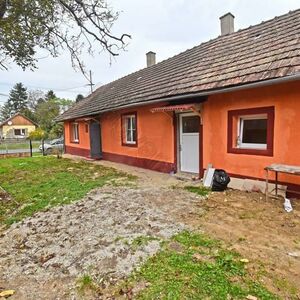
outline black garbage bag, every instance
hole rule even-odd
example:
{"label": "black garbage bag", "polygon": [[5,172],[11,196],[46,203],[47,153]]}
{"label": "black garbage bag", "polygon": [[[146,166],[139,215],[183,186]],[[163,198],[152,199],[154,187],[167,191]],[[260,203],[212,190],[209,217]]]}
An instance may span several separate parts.
{"label": "black garbage bag", "polygon": [[230,177],[228,175],[225,170],[220,169],[216,169],[214,173],[212,185],[212,191],[224,191],[227,187],[230,181]]}

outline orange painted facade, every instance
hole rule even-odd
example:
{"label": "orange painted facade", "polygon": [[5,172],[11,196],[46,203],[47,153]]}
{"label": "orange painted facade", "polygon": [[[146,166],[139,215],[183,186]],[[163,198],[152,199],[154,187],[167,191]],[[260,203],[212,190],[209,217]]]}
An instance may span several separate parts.
{"label": "orange painted facade", "polygon": [[[292,165],[300,165],[300,108],[300,81],[286,83],[226,93],[211,95],[203,104],[202,110],[203,128],[202,143],[203,147],[202,156],[204,169],[211,162],[215,168],[225,169],[228,173],[237,175],[265,179],[264,167],[274,163],[280,163]],[[102,150],[105,159],[110,159],[135,165],[135,159],[156,161],[174,165],[175,171],[177,162],[177,135],[172,112],[162,112],[152,113],[149,109],[162,105],[162,103],[154,106],[142,106],[128,110],[121,110],[105,113],[100,116]],[[227,149],[228,127],[228,111],[233,110],[257,108],[262,107],[274,107],[275,112],[273,146],[273,156],[254,155],[235,153],[228,153]],[[137,134],[138,138],[136,146],[122,145],[122,135],[121,116],[125,113],[137,113]],[[65,145],[75,148],[88,150],[90,146],[90,138],[85,129],[85,122],[80,122],[79,144],[70,143],[70,122],[65,122]],[[279,180],[300,185],[300,177],[280,175]],[[140,166],[151,168],[148,163]],[[126,160],[120,160],[121,155]],[[233,139],[237,134],[233,132]]]}
{"label": "orange painted facade", "polygon": [[[203,152],[204,166],[211,162],[214,167],[224,169],[230,173],[251,177],[264,178],[264,167],[274,163],[280,163],[292,165],[300,165],[300,82],[294,82],[253,89],[237,91],[235,92],[210,96],[207,102],[204,103],[203,110]],[[266,156],[239,154],[227,153],[227,134],[228,110],[255,108],[269,106],[275,106],[274,135],[274,155],[270,157]],[[279,180],[296,183],[300,184],[300,178],[295,176],[288,176],[280,175]]]}
{"label": "orange painted facade", "polygon": [[65,122],[64,126],[65,136],[65,146],[73,147],[81,149],[89,150],[90,148],[90,142],[89,127],[87,122],[81,121],[76,122],[79,124],[79,142],[77,143],[78,142],[75,143],[71,141],[71,137],[70,135],[71,131],[70,127],[72,122]]}
{"label": "orange painted facade", "polygon": [[[101,118],[102,150],[104,152],[129,156],[132,157],[152,160],[170,163],[174,163],[174,142],[173,119],[173,113],[152,113],[150,110],[153,106],[146,106],[134,109],[118,111],[104,114]],[[137,147],[133,147],[122,145],[121,132],[121,115],[125,113],[130,113],[135,111],[137,114],[137,128],[138,142]]]}

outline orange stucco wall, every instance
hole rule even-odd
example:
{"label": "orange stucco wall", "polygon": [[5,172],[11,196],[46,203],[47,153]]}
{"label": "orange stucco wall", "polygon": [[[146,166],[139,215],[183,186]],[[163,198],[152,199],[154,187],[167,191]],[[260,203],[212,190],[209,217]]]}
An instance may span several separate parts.
{"label": "orange stucco wall", "polygon": [[[165,162],[170,163],[174,163],[174,142],[173,119],[172,113],[153,113],[150,111],[151,107],[147,106],[134,109],[118,111],[116,112],[107,113],[101,116],[102,148],[103,152],[124,155],[138,158],[142,158]],[[121,114],[130,112],[137,112],[137,123],[138,145],[137,147],[131,147],[122,145],[121,134]]]}
{"label": "orange stucco wall", "polygon": [[[283,84],[222,94],[214,95],[209,97],[208,101],[204,103],[203,112],[203,154],[204,168],[208,163],[212,163],[214,167],[224,169],[230,173],[253,177],[265,178],[264,167],[273,163],[280,163],[294,165],[300,165],[300,81]],[[227,153],[227,112],[231,110],[260,107],[275,106],[274,135],[274,157],[252,155]],[[279,180],[300,184],[300,177],[280,175]]]}
{"label": "orange stucco wall", "polygon": [[[273,163],[280,163],[300,166],[300,81],[264,87],[214,95],[210,96],[207,101],[203,103],[203,165],[204,169],[211,162],[215,168],[221,168],[232,174],[258,178],[265,178],[264,167]],[[174,138],[173,117],[172,113],[151,113],[151,105],[132,109],[106,113],[100,117],[102,139],[102,152],[129,157],[145,159],[174,164],[176,160],[174,152]],[[274,139],[274,156],[267,156],[227,153],[227,139],[228,111],[233,110],[263,107],[275,106]],[[130,112],[137,112],[138,147],[131,147],[122,145],[121,134],[121,115]],[[65,145],[81,149],[90,149],[89,133],[85,133],[85,122],[79,122],[79,144],[70,143],[70,134],[69,123],[65,122]],[[300,178],[295,176],[280,175],[279,181],[300,184]]]}
{"label": "orange stucco wall", "polygon": [[70,133],[70,126],[71,122],[65,122],[64,128],[65,132],[65,145],[82,149],[90,149],[90,139],[89,132],[86,132],[86,124],[88,123],[81,121],[77,122],[79,125],[79,141],[80,142],[76,143],[71,142]]}

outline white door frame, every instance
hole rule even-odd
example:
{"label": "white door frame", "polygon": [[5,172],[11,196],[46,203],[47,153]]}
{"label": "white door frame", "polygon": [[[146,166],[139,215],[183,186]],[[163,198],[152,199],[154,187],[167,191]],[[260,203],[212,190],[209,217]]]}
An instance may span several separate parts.
{"label": "white door frame", "polygon": [[[180,113],[179,116],[179,146],[178,144],[179,155],[178,155],[180,163],[179,166],[180,171],[182,172],[186,172],[187,171],[182,171],[182,157],[183,153],[182,148],[182,117],[191,116],[196,116],[200,118],[198,114],[194,112],[188,112],[186,113]],[[199,124],[198,141],[198,146],[200,143],[200,125],[201,127],[200,121],[202,120],[199,120]],[[200,151],[201,149],[199,147],[198,156],[198,162],[200,159],[200,155],[201,155]],[[193,135],[196,133],[185,133],[185,135]],[[195,174],[200,172],[199,163],[198,164],[198,170]],[[193,173],[192,171],[191,173]]]}

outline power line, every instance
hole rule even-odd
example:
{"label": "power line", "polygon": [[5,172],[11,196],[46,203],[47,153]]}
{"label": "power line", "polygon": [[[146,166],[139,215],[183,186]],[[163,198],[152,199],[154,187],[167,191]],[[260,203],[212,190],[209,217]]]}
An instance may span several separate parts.
{"label": "power line", "polygon": [[[63,88],[59,88],[47,87],[39,86],[29,85],[25,85],[26,87],[45,90],[63,91],[69,91],[73,93],[79,93],[75,91],[70,91],[73,89],[81,88],[86,87],[86,85],[82,85],[73,87]],[[1,82],[0,81],[0,85],[13,86],[14,84],[15,83]]]}

